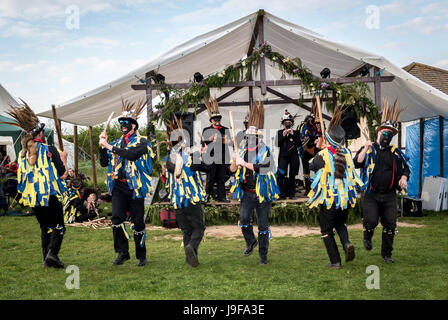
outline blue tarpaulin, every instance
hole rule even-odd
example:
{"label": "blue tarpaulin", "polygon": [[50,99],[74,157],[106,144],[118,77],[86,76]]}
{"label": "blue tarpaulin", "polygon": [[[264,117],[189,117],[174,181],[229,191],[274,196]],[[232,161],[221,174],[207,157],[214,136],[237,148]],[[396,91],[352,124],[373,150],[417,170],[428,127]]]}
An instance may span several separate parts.
{"label": "blue tarpaulin", "polygon": [[[440,176],[440,147],[439,118],[433,118],[424,121],[424,134],[422,180],[422,184],[426,176]],[[406,154],[410,159],[408,163],[411,173],[410,179],[408,183],[408,194],[412,197],[418,197],[419,174],[420,156],[420,130],[419,123],[406,127]],[[443,145],[444,173],[444,177],[448,177],[448,118],[443,118]]]}

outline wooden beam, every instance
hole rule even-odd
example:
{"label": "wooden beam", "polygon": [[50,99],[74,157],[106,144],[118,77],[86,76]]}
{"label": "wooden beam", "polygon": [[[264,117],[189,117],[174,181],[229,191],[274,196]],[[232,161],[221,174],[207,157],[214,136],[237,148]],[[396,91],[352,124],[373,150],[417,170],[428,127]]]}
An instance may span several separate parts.
{"label": "wooden beam", "polygon": [[398,122],[398,147],[400,150],[403,149],[402,146],[402,123],[400,122]]}
{"label": "wooden beam", "polygon": [[418,194],[419,198],[421,197],[422,187],[422,177],[423,163],[424,143],[424,118],[420,118],[419,126],[420,132],[420,148],[419,175]]}
{"label": "wooden beam", "polygon": [[[307,111],[311,112],[311,108],[303,104],[299,104],[298,100],[294,99],[291,98],[273,89],[268,87],[267,90],[269,92],[283,99],[284,99],[284,101],[294,104],[302,108],[307,110]],[[323,114],[323,118],[324,118],[327,120],[332,120],[330,119],[332,118],[327,115]]]}
{"label": "wooden beam", "polygon": [[76,176],[78,173],[79,168],[78,163],[79,158],[78,147],[78,134],[77,125],[74,125],[73,129],[74,135],[74,169]]}
{"label": "wooden beam", "polygon": [[[323,81],[329,83],[347,84],[352,83],[359,81],[364,83],[389,82],[394,81],[394,76],[386,76],[382,77],[356,77],[340,78],[336,78],[320,79]],[[266,80],[265,85],[270,87],[281,86],[297,86],[302,84],[302,81],[298,79],[291,79],[289,80]],[[236,83],[232,83],[224,84],[223,87],[262,87],[262,81],[256,81],[252,80],[250,81],[241,81]],[[178,89],[187,89],[191,87],[193,83],[174,83],[170,84],[165,84],[165,86],[169,86]],[[134,90],[148,90],[151,85],[143,84],[134,84],[130,86]],[[156,90],[161,89],[156,87],[152,87],[152,90]]]}
{"label": "wooden beam", "polygon": [[89,130],[90,146],[91,160],[92,168],[92,172],[94,185],[94,189],[97,189],[97,179],[96,164],[96,160],[94,151],[93,138],[93,131],[92,126],[89,126]]}
{"label": "wooden beam", "polygon": [[254,29],[251,31],[253,32],[252,35],[249,45],[247,53],[247,56],[249,56],[253,53],[253,49],[254,49],[256,43],[256,39],[258,36],[259,29],[259,25],[263,19],[264,15],[264,10],[259,10],[257,15],[257,19],[254,25]]}
{"label": "wooden beam", "polygon": [[440,176],[443,177],[444,177],[444,144],[443,127],[443,122],[444,120],[442,116],[439,116],[439,130],[440,148]]}

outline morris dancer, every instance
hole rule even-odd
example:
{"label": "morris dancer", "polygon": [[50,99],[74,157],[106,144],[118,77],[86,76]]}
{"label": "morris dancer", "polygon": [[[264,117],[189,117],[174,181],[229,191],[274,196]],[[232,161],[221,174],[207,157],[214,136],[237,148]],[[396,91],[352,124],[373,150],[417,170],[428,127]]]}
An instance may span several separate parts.
{"label": "morris dancer", "polygon": [[22,140],[22,149],[18,161],[18,191],[21,195],[19,203],[32,208],[41,227],[41,242],[43,257],[43,267],[63,268],[64,264],[58,257],[65,231],[62,201],[66,194],[65,178],[67,174],[66,167],[67,151],[60,152],[53,146],[47,146],[44,131],[45,124],[41,123],[31,108],[22,100],[24,106],[18,107],[12,107],[7,113],[15,119],[18,123],[8,122],[7,124],[18,126],[26,132]]}
{"label": "morris dancer", "polygon": [[406,162],[407,158],[400,149],[395,146],[390,144],[392,138],[398,131],[398,122],[403,109],[398,110],[397,99],[391,108],[386,101],[383,100],[381,124],[378,129],[377,140],[374,144],[368,139],[366,145],[359,150],[354,159],[354,162],[357,168],[361,168],[361,176],[365,184],[362,200],[363,212],[364,240],[363,239],[365,250],[372,250],[372,238],[380,217],[383,228],[382,239],[381,256],[386,263],[394,263],[392,255],[394,236],[397,232],[396,228],[397,216],[397,200],[396,191],[406,190],[410,172],[409,168]]}
{"label": "morris dancer", "polygon": [[342,269],[341,259],[334,235],[333,229],[336,229],[345,253],[345,261],[348,262],[355,258],[355,249],[353,245],[349,240],[349,236],[347,228],[345,224],[347,219],[348,205],[354,207],[357,200],[357,186],[362,186],[362,182],[356,173],[350,151],[344,147],[345,133],[344,129],[340,126],[340,122],[343,111],[340,106],[335,111],[329,126],[329,132],[324,134],[328,143],[312,160],[310,166],[310,170],[314,171],[313,182],[311,186],[311,190],[308,195],[309,199],[308,204],[310,208],[320,205],[319,219],[322,237],[330,262],[327,267],[335,269]]}
{"label": "morris dancer", "polygon": [[[268,252],[270,232],[269,227],[269,216],[272,201],[279,198],[279,191],[275,175],[275,161],[269,148],[264,144],[261,130],[264,126],[264,107],[262,101],[251,106],[250,117],[248,123],[249,127],[246,132],[247,140],[247,144],[239,155],[235,150],[233,157],[233,161],[230,167],[230,171],[235,173],[235,178],[234,183],[230,191],[234,193],[234,198],[241,201],[240,208],[240,226],[246,242],[246,247],[243,254],[247,256],[251,254],[255,246],[259,243],[259,252],[260,264],[264,265],[268,264],[267,256]],[[258,243],[254,234],[252,225],[254,210],[257,212],[258,234]]]}
{"label": "morris dancer", "polygon": [[196,267],[199,265],[198,256],[198,248],[203,237],[205,229],[205,219],[201,201],[206,201],[206,193],[204,189],[202,178],[199,171],[207,172],[210,168],[202,162],[201,155],[207,147],[204,143],[201,149],[201,153],[197,152],[190,154],[187,150],[181,123],[176,117],[175,120],[167,124],[167,130],[169,141],[170,152],[167,158],[166,165],[163,166],[163,173],[166,186],[168,189],[170,202],[175,211],[177,224],[183,233],[183,241],[187,264],[191,267]]}
{"label": "morris dancer", "polygon": [[144,199],[151,193],[151,158],[155,156],[147,139],[138,133],[138,117],[143,110],[145,103],[141,101],[134,103],[122,101],[122,115],[118,120],[121,126],[123,135],[118,139],[108,144],[106,130],[100,136],[100,165],[108,168],[107,181],[107,188],[112,197],[112,220],[114,244],[114,248],[118,255],[113,264],[120,265],[130,259],[128,241],[130,237],[124,223],[127,217],[125,213],[130,212],[135,245],[136,257],[139,261],[137,266],[145,266],[147,262],[145,241],[146,237],[144,215]]}

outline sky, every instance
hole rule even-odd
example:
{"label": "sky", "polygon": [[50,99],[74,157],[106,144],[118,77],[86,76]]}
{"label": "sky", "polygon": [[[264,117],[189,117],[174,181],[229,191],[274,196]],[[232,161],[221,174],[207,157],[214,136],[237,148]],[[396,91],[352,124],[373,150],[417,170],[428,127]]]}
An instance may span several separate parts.
{"label": "sky", "polygon": [[0,83],[14,96],[26,100],[37,113],[51,108],[51,104],[58,105],[113,80],[143,65],[177,45],[261,9],[293,23],[322,34],[327,38],[383,56],[401,68],[415,61],[448,70],[448,1],[398,0],[373,1],[353,0],[223,0],[54,0],[0,0]]}

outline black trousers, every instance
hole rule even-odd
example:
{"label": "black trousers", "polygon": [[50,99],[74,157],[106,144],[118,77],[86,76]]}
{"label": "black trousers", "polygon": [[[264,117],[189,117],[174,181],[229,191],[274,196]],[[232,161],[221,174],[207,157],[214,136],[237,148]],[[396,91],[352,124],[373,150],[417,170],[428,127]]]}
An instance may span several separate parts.
{"label": "black trousers", "polygon": [[[292,153],[287,156],[279,156],[278,161],[278,182],[280,194],[281,197],[287,197],[285,196],[291,197],[295,195],[296,191],[295,177],[297,176],[299,170],[300,158],[298,153]],[[288,171],[289,166],[289,173],[287,178],[286,176]]]}
{"label": "black trousers", "polygon": [[127,218],[127,212],[129,212],[131,221],[133,223],[134,227],[133,231],[136,250],[136,258],[141,259],[146,257],[145,234],[144,209],[144,198],[132,199],[132,190],[128,187],[127,183],[116,181],[112,194],[112,217],[111,219],[113,227],[114,245],[115,252],[127,253],[129,250],[128,237],[123,224]]}
{"label": "black trousers", "polygon": [[196,252],[204,235],[205,227],[205,219],[203,209],[201,204],[191,205],[191,203],[188,207],[184,207],[175,209],[176,216],[176,220],[179,227],[183,232],[183,239],[184,247],[191,245]]}
{"label": "black trousers", "polygon": [[210,171],[207,172],[206,191],[207,195],[213,195],[213,189],[215,182],[217,185],[217,199],[222,199],[226,198],[225,182],[225,178],[228,166],[229,165],[223,164],[214,164],[210,167]]}
{"label": "black trousers", "polygon": [[244,238],[247,246],[253,244],[256,240],[253,230],[253,226],[252,224],[255,211],[257,215],[258,232],[259,254],[260,257],[267,256],[269,245],[269,218],[271,206],[271,203],[265,201],[260,203],[256,194],[254,193],[244,191],[243,194],[240,205],[240,222]]}
{"label": "black trousers", "polygon": [[362,198],[363,216],[364,238],[369,240],[373,237],[374,230],[380,221],[383,227],[382,240],[382,248],[381,253],[383,257],[390,257],[392,253],[394,236],[396,232],[398,208],[395,189],[390,192],[381,194],[373,192],[367,193],[363,193]]}
{"label": "black trousers", "polygon": [[347,216],[348,210],[337,209],[336,210],[334,206],[328,209],[323,205],[321,205],[319,214],[318,218],[319,220],[322,237],[327,250],[327,253],[330,259],[331,263],[341,262],[341,260],[335,239],[333,229],[335,229],[339,236],[341,243],[343,247],[350,242],[347,228],[345,224],[347,220]]}
{"label": "black trousers", "polygon": [[43,258],[44,260],[50,248],[56,256],[60,250],[65,230],[63,211],[63,207],[56,196],[50,196],[48,206],[46,207],[39,206],[32,209],[39,223],[41,230],[41,241]]}

